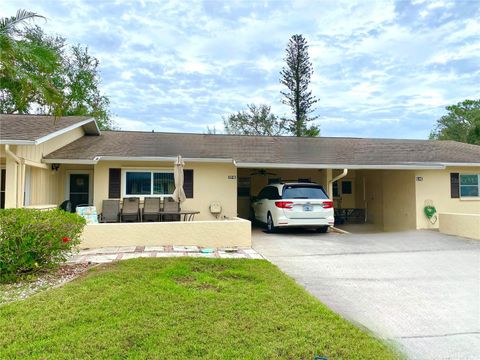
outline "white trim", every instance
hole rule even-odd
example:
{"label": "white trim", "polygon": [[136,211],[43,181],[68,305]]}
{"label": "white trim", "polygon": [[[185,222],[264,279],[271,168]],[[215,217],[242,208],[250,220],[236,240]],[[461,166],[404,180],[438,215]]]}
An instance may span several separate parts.
{"label": "white trim", "polygon": [[88,174],[89,176],[89,204],[93,204],[93,181],[94,183],[93,175],[93,171],[91,170],[67,170],[65,173],[65,182],[66,180],[65,187],[65,199],[69,199],[70,197],[70,175],[73,174]]}
{"label": "white trim", "polygon": [[[124,198],[134,197],[138,197],[142,199],[145,197],[157,197],[161,198],[168,197],[172,197],[173,193],[171,194],[153,194],[153,173],[170,173],[173,175],[174,172],[173,169],[157,168],[127,168],[121,168],[121,197]],[[150,173],[150,194],[126,194],[126,172],[141,172]]]}
{"label": "white trim", "polygon": [[94,165],[98,163],[99,162],[94,160],[80,159],[42,159],[43,162],[49,164],[67,164],[86,165]]}
{"label": "white trim", "polygon": [[99,134],[101,133],[96,122],[93,117],[89,119],[76,123],[64,128],[54,132],[48,134],[35,140],[0,140],[0,144],[19,145],[38,145],[60,135],[80,127],[89,123],[94,122],[94,123]]}
{"label": "white trim", "polygon": [[[442,170],[447,167],[480,167],[480,163],[432,163],[392,164],[362,165],[348,164],[312,164],[290,163],[262,163],[238,162],[232,159],[223,158],[183,158],[185,162],[202,163],[232,163],[238,168],[246,168],[295,169],[386,169],[396,170],[407,169],[421,170],[436,169]],[[146,162],[175,161],[177,157],[128,157],[106,156],[98,156],[93,159],[43,159],[43,163],[74,164],[96,164],[100,161],[142,161]]]}
{"label": "white trim", "polygon": [[440,163],[443,165],[447,167],[480,167],[480,163]]}
{"label": "white trim", "polygon": [[[98,156],[93,159],[98,162],[99,161],[157,161],[155,162],[162,161],[176,161],[177,156],[164,157],[144,157],[112,156]],[[204,162],[225,163],[234,163],[233,159],[225,158],[187,158],[183,157],[184,162]]]}
{"label": "white trim", "polygon": [[53,138],[85,125],[91,122],[94,122],[97,130],[100,135],[100,131],[96,122],[93,117],[88,119],[77,123],[76,123],[60,130],[53,132],[42,137],[36,140],[35,141],[35,145],[37,145],[47,141]]}
{"label": "white trim", "polygon": [[280,169],[284,168],[289,169],[389,169],[393,170],[410,169],[445,169],[444,165],[437,163],[423,163],[401,164],[396,165],[390,164],[365,165],[343,164],[304,164],[278,163],[280,164],[272,163],[249,163],[235,162],[235,165],[239,168],[261,168]]}
{"label": "white trim", "polygon": [[[133,161],[156,162],[170,162],[168,161],[174,162],[178,157],[128,157],[106,156],[98,156],[93,159],[42,159],[43,162],[47,163],[70,164],[96,164],[100,161]],[[184,162],[201,163],[232,163],[235,162],[231,159],[207,158],[183,158]]]}
{"label": "white trim", "polygon": [[0,138],[0,145],[35,145],[35,141],[27,140],[1,140]]}

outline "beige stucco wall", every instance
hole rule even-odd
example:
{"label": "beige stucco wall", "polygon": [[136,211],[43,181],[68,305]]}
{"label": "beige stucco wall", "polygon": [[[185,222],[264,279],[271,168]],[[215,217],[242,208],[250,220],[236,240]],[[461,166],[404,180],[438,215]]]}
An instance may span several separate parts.
{"label": "beige stucco wall", "polygon": [[385,231],[390,231],[410,229],[415,229],[416,225],[415,204],[415,174],[413,171],[399,170],[389,170],[383,172],[382,182],[383,184],[383,225]]}
{"label": "beige stucco wall", "polygon": [[480,240],[480,214],[471,214],[449,213],[439,213],[439,231],[446,234],[460,236]]}
{"label": "beige stucco wall", "polygon": [[[237,174],[236,167],[231,163],[185,163],[185,169],[193,169],[194,197],[185,201],[182,205],[182,209],[197,210],[201,213],[195,216],[195,220],[212,220],[216,217],[210,213],[209,208],[210,204],[215,201],[219,201],[222,207],[222,212],[219,216],[235,217],[237,214]],[[169,170],[173,169],[173,163],[159,162],[134,162],[102,161],[94,166],[94,203],[100,213],[103,199],[108,199],[108,180],[110,168],[137,169],[165,169]]]}
{"label": "beige stucco wall", "polygon": [[425,200],[431,200],[438,213],[457,213],[480,214],[480,199],[471,199],[451,198],[450,187],[450,173],[454,172],[463,173],[480,173],[480,167],[450,167],[445,170],[419,170],[415,172],[415,176],[424,178],[422,181],[415,181],[416,195],[416,210],[417,222],[416,227],[419,229],[438,228],[439,222],[431,224],[424,214]]}
{"label": "beige stucco wall", "polygon": [[230,220],[196,221],[188,222],[137,223],[99,224],[87,225],[84,230],[81,248],[89,248],[113,246],[129,246],[134,245],[138,246],[153,245],[195,245],[205,247],[229,247],[233,246],[242,247],[251,247],[251,225],[249,221],[237,218]]}
{"label": "beige stucco wall", "polygon": [[357,171],[356,182],[356,207],[365,209],[366,213],[367,223],[376,225],[380,228],[383,228],[383,205],[384,207],[383,198],[383,172],[380,170],[363,170],[361,171]]}

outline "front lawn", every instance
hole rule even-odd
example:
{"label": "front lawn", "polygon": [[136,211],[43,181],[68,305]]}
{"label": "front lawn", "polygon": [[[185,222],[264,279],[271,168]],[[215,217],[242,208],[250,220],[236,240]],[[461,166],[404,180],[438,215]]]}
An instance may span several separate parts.
{"label": "front lawn", "polygon": [[86,275],[64,286],[34,296],[25,300],[0,306],[0,358],[65,359],[117,359],[124,358],[147,359],[313,359],[315,355],[322,355],[332,359],[393,359],[399,356],[380,341],[341,318],[315,299],[273,265],[263,260],[171,258],[157,259],[144,258],[119,262],[91,269]]}

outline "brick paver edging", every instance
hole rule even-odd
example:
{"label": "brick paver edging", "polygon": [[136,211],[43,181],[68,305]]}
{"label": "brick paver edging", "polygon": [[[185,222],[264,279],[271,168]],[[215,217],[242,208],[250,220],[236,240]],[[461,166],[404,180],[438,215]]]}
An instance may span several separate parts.
{"label": "brick paver edging", "polygon": [[87,262],[94,263],[105,263],[122,260],[145,257],[159,258],[162,257],[180,257],[184,256],[210,258],[230,258],[253,259],[265,259],[252,248],[227,249],[225,248],[212,248],[213,252],[201,252],[202,248],[195,246],[123,246],[119,247],[111,247],[87,249],[80,250],[78,254],[72,255],[67,262],[74,263],[83,263]]}

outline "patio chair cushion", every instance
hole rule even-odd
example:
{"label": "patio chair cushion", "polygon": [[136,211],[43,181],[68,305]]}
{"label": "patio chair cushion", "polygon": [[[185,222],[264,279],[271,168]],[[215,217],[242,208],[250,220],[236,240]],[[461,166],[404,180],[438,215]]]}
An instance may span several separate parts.
{"label": "patio chair cushion", "polygon": [[98,219],[97,210],[95,206],[77,206],[76,209],[76,213],[86,219],[86,223],[89,224],[98,224]]}

